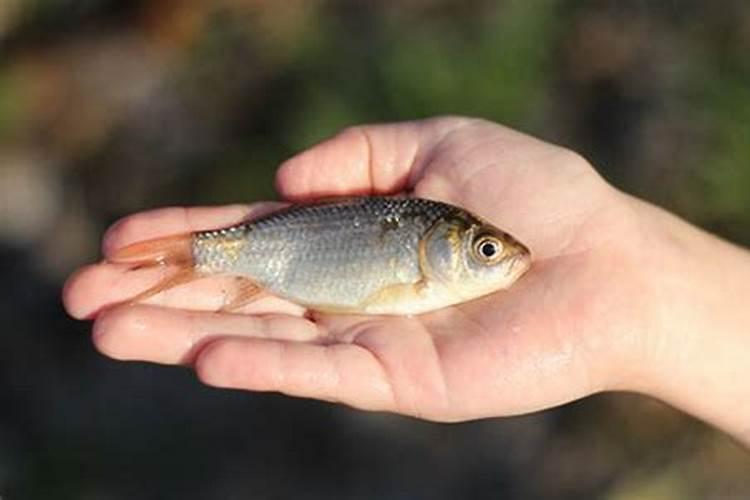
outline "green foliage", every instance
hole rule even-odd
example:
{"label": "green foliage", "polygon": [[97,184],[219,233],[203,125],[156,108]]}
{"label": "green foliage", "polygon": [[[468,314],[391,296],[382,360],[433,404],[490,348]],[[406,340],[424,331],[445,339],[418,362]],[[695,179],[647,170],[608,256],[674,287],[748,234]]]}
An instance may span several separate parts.
{"label": "green foliage", "polygon": [[548,63],[550,49],[551,19],[554,11],[548,8],[548,2],[513,2],[502,8],[496,8],[485,18],[470,19],[462,29],[457,29],[451,19],[443,19],[431,24],[423,24],[411,29],[392,23],[388,26],[388,40],[384,56],[378,60],[378,69],[390,107],[405,117],[420,117],[446,113],[452,113],[479,116],[520,126],[537,108],[545,86],[544,69]]}
{"label": "green foliage", "polygon": [[335,132],[344,126],[369,121],[412,119],[440,114],[460,114],[478,116],[518,125],[528,122],[537,110],[546,88],[545,69],[549,62],[554,10],[548,8],[550,2],[512,2],[493,8],[488,14],[481,12],[457,19],[435,13],[428,20],[407,16],[376,16],[367,24],[368,38],[359,38],[338,19],[331,17],[320,20],[320,30],[306,34],[289,65],[301,87],[299,104],[290,121],[290,141],[296,150]]}
{"label": "green foliage", "polygon": [[13,136],[15,131],[19,128],[22,121],[28,118],[24,108],[26,104],[21,89],[21,82],[9,71],[0,71],[0,141],[9,141]]}
{"label": "green foliage", "polygon": [[698,221],[734,240],[750,243],[750,69],[743,67],[745,60],[717,58],[714,51],[709,51],[696,63],[692,71],[691,86],[695,88],[695,95],[688,116],[704,127],[706,138],[699,157],[694,159],[692,180],[685,186],[684,204],[688,213]]}
{"label": "green foliage", "polygon": [[[712,99],[713,123],[716,127],[715,132],[715,145],[711,149],[712,157],[706,159],[706,166],[699,172],[705,191],[705,201],[699,209],[708,220],[724,219],[731,223],[743,223],[750,226],[750,87],[744,82],[730,80],[721,83]],[[750,235],[746,230],[745,236]]]}

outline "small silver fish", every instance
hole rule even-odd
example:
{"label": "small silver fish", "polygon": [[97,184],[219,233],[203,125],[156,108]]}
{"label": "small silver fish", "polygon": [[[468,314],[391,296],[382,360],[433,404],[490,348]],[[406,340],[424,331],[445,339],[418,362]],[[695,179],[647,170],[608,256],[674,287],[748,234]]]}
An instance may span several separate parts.
{"label": "small silver fish", "polygon": [[244,304],[259,290],[264,290],[314,310],[337,313],[403,315],[418,314],[474,299],[511,286],[531,265],[530,251],[510,235],[462,209],[445,203],[424,199],[400,197],[360,197],[291,206],[262,217],[226,228],[169,237],[137,243],[122,249],[112,257],[111,261],[144,264],[176,264],[181,271],[135,298],[141,300],[165,289],[200,277],[219,274],[242,277],[253,284],[232,301],[232,307]]}

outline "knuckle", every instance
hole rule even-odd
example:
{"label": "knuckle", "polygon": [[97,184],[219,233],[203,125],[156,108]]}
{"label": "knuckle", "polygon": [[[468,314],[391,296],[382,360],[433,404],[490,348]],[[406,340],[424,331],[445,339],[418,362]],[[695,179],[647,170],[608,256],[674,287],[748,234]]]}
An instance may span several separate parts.
{"label": "knuckle", "polygon": [[351,125],[353,126],[348,126],[344,128],[335,135],[340,138],[354,137],[358,137],[365,133],[365,126],[361,125]]}
{"label": "knuckle", "polygon": [[590,163],[582,154],[570,149],[562,147],[558,147],[556,153],[558,163],[562,166],[576,171],[587,170],[592,168]]}

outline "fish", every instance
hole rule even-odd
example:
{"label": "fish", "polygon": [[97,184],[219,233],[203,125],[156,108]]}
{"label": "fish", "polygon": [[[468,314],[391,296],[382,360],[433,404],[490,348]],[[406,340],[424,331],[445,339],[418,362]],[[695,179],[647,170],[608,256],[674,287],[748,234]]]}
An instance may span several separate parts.
{"label": "fish", "polygon": [[244,283],[226,309],[235,309],[253,300],[261,292],[268,292],[315,311],[327,313],[379,315],[416,315],[472,300],[511,287],[531,266],[531,251],[510,234],[464,209],[444,202],[414,197],[362,196],[291,205],[268,214],[227,227],[137,242],[120,249],[109,258],[111,262],[138,266],[173,265],[179,271],[132,299],[137,302],[181,284],[212,275],[232,275]]}

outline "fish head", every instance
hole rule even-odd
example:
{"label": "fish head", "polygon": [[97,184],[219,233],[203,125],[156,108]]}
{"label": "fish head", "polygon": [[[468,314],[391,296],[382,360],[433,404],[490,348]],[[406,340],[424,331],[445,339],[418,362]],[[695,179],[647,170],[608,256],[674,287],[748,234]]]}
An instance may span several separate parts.
{"label": "fish head", "polygon": [[422,240],[421,263],[427,282],[431,284],[438,283],[462,300],[470,300],[511,286],[530,267],[531,257],[529,249],[511,235],[487,222],[465,213],[460,213],[437,221]]}

